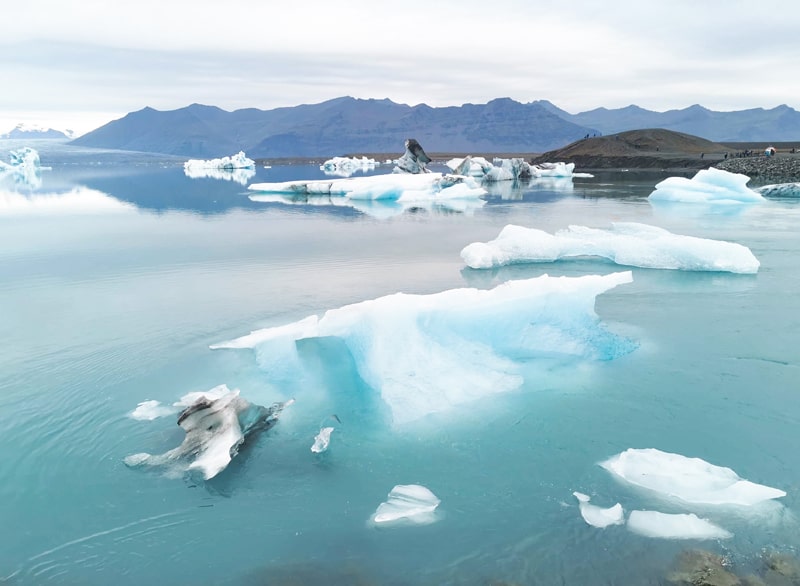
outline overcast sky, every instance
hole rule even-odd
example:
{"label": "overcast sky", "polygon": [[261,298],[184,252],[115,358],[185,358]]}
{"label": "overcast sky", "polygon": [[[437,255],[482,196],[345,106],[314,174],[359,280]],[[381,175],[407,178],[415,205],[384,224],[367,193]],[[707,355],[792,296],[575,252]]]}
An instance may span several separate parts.
{"label": "overcast sky", "polygon": [[800,110],[800,4],[795,0],[624,0],[548,2],[533,0],[430,0],[426,2],[370,0],[240,0],[231,3],[203,0],[140,0],[122,3],[105,0],[24,0],[0,19],[0,134],[22,121],[85,132],[147,105],[165,111],[198,102],[231,110],[248,107],[265,109],[317,102],[346,95],[362,98],[388,98],[399,103],[439,106],[483,103],[500,96],[526,102],[545,98],[573,114],[600,106],[622,107],[632,103],[659,111],[699,104],[720,111],[787,104]]}

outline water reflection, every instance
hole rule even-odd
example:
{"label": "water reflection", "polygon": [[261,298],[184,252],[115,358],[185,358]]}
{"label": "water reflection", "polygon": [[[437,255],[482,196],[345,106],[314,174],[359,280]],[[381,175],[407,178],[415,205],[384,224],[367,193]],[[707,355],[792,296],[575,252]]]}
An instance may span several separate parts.
{"label": "water reflection", "polygon": [[122,202],[102,192],[81,186],[64,193],[36,193],[24,194],[13,191],[0,190],[0,217],[7,216],[42,214],[102,214],[134,211],[136,207],[128,203]]}

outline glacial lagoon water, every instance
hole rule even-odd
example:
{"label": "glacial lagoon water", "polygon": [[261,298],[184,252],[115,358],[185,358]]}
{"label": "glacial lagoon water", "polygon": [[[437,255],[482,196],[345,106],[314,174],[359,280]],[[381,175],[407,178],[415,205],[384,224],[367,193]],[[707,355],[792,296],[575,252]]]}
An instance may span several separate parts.
{"label": "glacial lagoon water", "polygon": [[[742,575],[758,571],[765,550],[796,555],[800,544],[800,232],[800,200],[788,198],[735,206],[649,203],[647,196],[664,175],[625,173],[493,187],[480,208],[311,205],[318,202],[254,202],[238,182],[185,177],[182,158],[86,149],[36,141],[44,167],[37,185],[3,182],[0,196],[0,584],[113,584],[658,584],[680,550],[699,547],[721,554]],[[471,400],[398,426],[388,422],[380,396],[359,378],[356,366],[333,344],[305,346],[306,377],[273,380],[250,350],[210,350],[213,344],[395,292],[430,294],[462,287],[490,288],[511,279],[607,274],[630,269],[634,280],[598,295],[594,308],[604,328],[632,342],[635,350],[610,360],[520,360],[521,387]],[[465,244],[493,240],[508,223],[555,232],[572,224],[603,228],[620,221],[642,222],[682,234],[740,243],[750,248],[762,265],[755,275],[625,268],[597,258],[472,270],[458,256]],[[630,448],[654,448],[731,468],[742,478],[787,492],[768,508],[694,511],[734,534],[729,539],[675,540],[646,537],[617,524],[601,530],[584,522],[573,491],[589,495],[593,506],[680,513],[687,511],[616,479],[598,464]],[[152,399],[168,406],[190,391],[206,391],[222,383],[241,390],[241,396],[262,406],[294,398],[275,426],[248,441],[226,470],[211,480],[125,466],[124,457],[141,452],[162,453],[178,445],[184,436],[173,415],[144,422],[130,416],[139,403]],[[369,520],[396,485],[423,485],[440,500],[434,523],[378,527]],[[315,164],[258,167],[253,183],[324,177]],[[333,424],[329,450],[319,454],[310,450],[321,427]],[[471,382],[448,363],[454,390]],[[4,141],[0,153],[23,145]]]}

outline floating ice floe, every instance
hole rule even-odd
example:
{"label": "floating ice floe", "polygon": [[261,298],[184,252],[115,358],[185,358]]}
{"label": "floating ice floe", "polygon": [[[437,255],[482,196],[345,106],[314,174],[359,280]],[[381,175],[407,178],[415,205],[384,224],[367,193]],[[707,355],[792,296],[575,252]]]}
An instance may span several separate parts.
{"label": "floating ice floe", "polygon": [[630,513],[627,526],[630,531],[646,537],[668,539],[724,539],[731,538],[733,534],[705,519],[700,518],[693,514],[669,514],[653,511],[635,510]]}
{"label": "floating ice floe", "polygon": [[471,215],[486,204],[486,200],[474,198],[439,198],[426,201],[402,201],[382,199],[374,200],[352,200],[348,197],[332,196],[319,196],[276,194],[260,194],[249,196],[250,201],[265,203],[277,203],[286,205],[347,207],[352,208],[368,216],[379,219],[384,219],[401,215],[409,211],[426,211],[434,214],[439,213],[462,213],[466,215]]}
{"label": "floating ice floe", "polygon": [[0,180],[8,179],[15,184],[35,188],[41,187],[41,180],[40,171],[48,168],[41,166],[39,154],[35,149],[28,147],[23,148],[11,151],[9,155],[10,164],[0,161]]}
{"label": "floating ice floe", "polygon": [[64,193],[41,193],[23,194],[0,189],[0,215],[83,215],[106,214],[135,211],[134,205],[116,199],[102,192],[84,187],[76,187]]}
{"label": "floating ice floe", "polygon": [[767,185],[757,188],[756,191],[764,197],[789,198],[800,197],[800,183],[783,183],[781,184],[775,184]]}
{"label": "floating ice floe", "polygon": [[635,449],[631,448],[601,463],[601,466],[622,480],[636,486],[650,490],[664,497],[676,499],[688,504],[753,506],[762,502],[786,496],[784,491],[741,479],[732,469],[713,465],[699,458],[692,458],[655,449]]}
{"label": "floating ice floe", "polygon": [[602,508],[598,506],[590,504],[590,497],[580,492],[572,492],[579,502],[579,507],[581,515],[588,525],[600,528],[604,528],[613,525],[620,525],[625,523],[623,508],[619,502],[613,506],[609,508]]}
{"label": "floating ice floe", "polygon": [[714,167],[698,171],[694,177],[690,179],[683,177],[670,177],[658,183],[648,198],[652,201],[680,202],[695,203],[751,203],[765,200],[763,196],[755,191],[746,187],[749,177],[745,175],[732,173]]}
{"label": "floating ice floe", "polygon": [[353,178],[325,180],[306,180],[277,183],[259,183],[248,186],[250,190],[267,193],[278,193],[308,196],[345,196],[352,200],[391,200],[408,203],[413,202],[468,198],[478,198],[486,193],[471,177],[434,173],[423,174],[387,174]]}
{"label": "floating ice floe", "polygon": [[324,162],[319,168],[327,175],[332,175],[344,177],[348,177],[358,171],[363,172],[373,170],[379,163],[373,159],[364,156],[360,158],[335,157]]}
{"label": "floating ice floe", "polygon": [[335,428],[331,427],[323,427],[315,437],[313,445],[311,447],[311,451],[315,453],[321,453],[327,451],[330,444],[330,437]]}
{"label": "floating ice floe", "polygon": [[247,158],[245,152],[241,151],[235,155],[209,160],[189,160],[184,163],[184,172],[186,176],[193,179],[206,178],[219,179],[231,181],[244,185],[255,175],[255,162],[251,159]]}
{"label": "floating ice floe", "polygon": [[[178,471],[198,470],[206,480],[212,478],[226,468],[247,436],[257,430],[262,430],[272,426],[286,405],[292,402],[276,403],[269,408],[252,404],[239,396],[239,390],[230,390],[223,384],[207,392],[187,394],[179,403],[187,406],[178,416],[178,424],[187,433],[181,445],[159,456],[145,453],[134,454],[123,459],[128,466],[155,466],[171,468]],[[132,416],[141,419],[153,419],[166,411],[157,402],[149,401],[139,405]]]}
{"label": "floating ice floe", "polygon": [[371,519],[376,524],[385,524],[401,522],[407,522],[413,524],[428,524],[437,520],[435,512],[441,500],[425,486],[413,485],[397,485],[390,491],[387,501],[380,504]]}
{"label": "floating ice floe", "polygon": [[490,290],[454,289],[430,295],[395,294],[327,311],[321,318],[315,315],[291,324],[259,330],[235,340],[216,344],[212,348],[254,348],[260,366],[272,376],[295,381],[304,369],[295,344],[298,339],[333,337],[345,345],[361,378],[388,405],[394,424],[403,424],[475,399],[518,388],[524,382],[518,371],[521,362],[532,360],[609,360],[631,352],[637,344],[610,332],[602,325],[594,310],[596,296],[619,285],[633,281],[630,271],[604,275],[590,275],[572,278],[543,276],[532,279],[506,282]]}
{"label": "floating ice floe", "polygon": [[757,273],[760,263],[746,246],[734,243],[673,234],[659,227],[629,222],[613,223],[610,230],[598,229],[581,226],[571,226],[552,235],[541,230],[508,224],[496,239],[486,243],[472,243],[461,250],[461,257],[470,268],[483,269],[518,263],[551,262],[566,258],[593,256],[605,258],[621,265],[646,268],[700,271],[720,271],[738,273]]}

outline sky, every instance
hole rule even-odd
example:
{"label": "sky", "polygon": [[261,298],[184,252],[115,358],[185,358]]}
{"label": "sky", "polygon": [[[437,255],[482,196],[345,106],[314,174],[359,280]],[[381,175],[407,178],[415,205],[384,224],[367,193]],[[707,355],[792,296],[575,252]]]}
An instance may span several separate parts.
{"label": "sky", "polygon": [[386,99],[411,105],[452,106],[507,97],[523,102],[545,99],[572,113],[603,107],[614,108],[635,104],[658,112],[698,104],[716,110],[736,110],[785,104],[800,110],[800,11],[795,0],[635,0],[544,2],[537,0],[431,0],[427,2],[370,0],[239,0],[233,3],[205,0],[139,0],[130,3],[101,0],[24,0],[0,18],[0,135],[22,122],[84,133],[146,106],[168,111],[199,102],[229,110],[254,107],[264,109],[322,102],[339,96]]}

